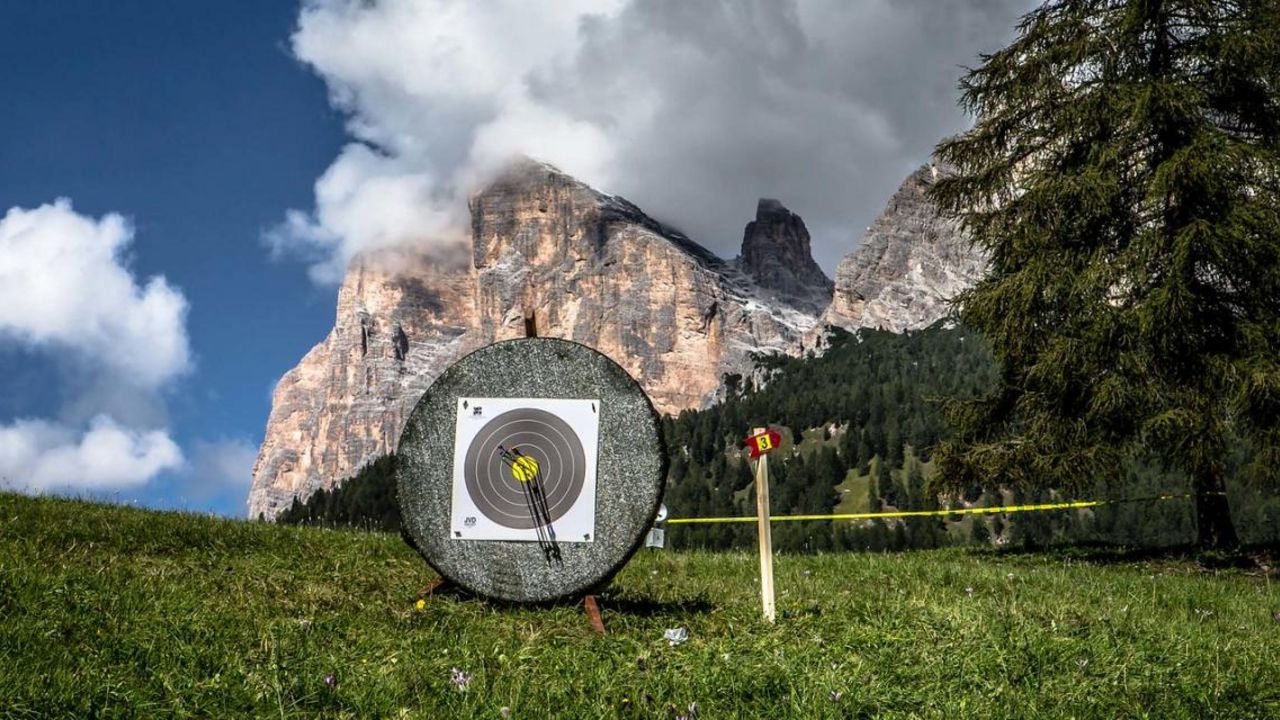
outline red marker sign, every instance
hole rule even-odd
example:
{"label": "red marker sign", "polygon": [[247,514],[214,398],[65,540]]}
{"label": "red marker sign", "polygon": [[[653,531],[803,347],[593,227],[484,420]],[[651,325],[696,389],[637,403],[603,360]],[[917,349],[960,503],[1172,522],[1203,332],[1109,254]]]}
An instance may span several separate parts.
{"label": "red marker sign", "polygon": [[745,441],[750,451],[750,458],[755,459],[776,449],[781,444],[781,437],[779,433],[771,429],[761,433],[748,437]]}

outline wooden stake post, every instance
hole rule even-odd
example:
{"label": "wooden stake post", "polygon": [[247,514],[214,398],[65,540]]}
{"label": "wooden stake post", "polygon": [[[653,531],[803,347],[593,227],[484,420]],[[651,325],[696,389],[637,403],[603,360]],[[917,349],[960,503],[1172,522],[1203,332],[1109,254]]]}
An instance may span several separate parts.
{"label": "wooden stake post", "polygon": [[777,444],[777,433],[763,428],[756,428],[748,442],[752,455],[757,457],[755,479],[758,525],[758,538],[760,558],[760,583],[763,615],[771,623],[775,622],[776,616],[771,536],[770,506],[768,486],[768,472],[767,455]]}

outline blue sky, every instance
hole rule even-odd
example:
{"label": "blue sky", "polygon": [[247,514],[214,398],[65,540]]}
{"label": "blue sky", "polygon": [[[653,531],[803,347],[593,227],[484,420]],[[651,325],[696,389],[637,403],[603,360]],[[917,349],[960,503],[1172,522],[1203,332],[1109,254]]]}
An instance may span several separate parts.
{"label": "blue sky", "polygon": [[[217,2],[82,2],[8,2],[0,14],[0,89],[10,100],[0,118],[0,212],[14,206],[30,208],[69,197],[76,212],[96,218],[113,211],[127,216],[136,228],[127,263],[139,280],[162,274],[188,301],[187,329],[194,358],[191,370],[163,389],[174,440],[182,447],[231,441],[257,448],[269,410],[271,386],[332,326],[335,288],[312,283],[299,263],[269,260],[261,231],[281,221],[285,208],[310,206],[313,184],[343,143],[342,118],[328,106],[323,81],[304,70],[286,46],[298,9],[289,3],[259,2],[230,4]],[[57,352],[0,340],[0,419],[57,416],[68,401],[68,370],[58,367]],[[145,485],[108,493],[109,498],[241,515],[248,484],[195,488],[179,473],[166,472]]]}
{"label": "blue sky", "polygon": [[659,0],[309,0],[293,2],[13,0],[0,5],[0,90],[8,101],[0,118],[0,488],[88,495],[153,506],[243,515],[252,461],[270,410],[270,389],[332,326],[337,284],[349,259],[372,248],[466,239],[466,196],[515,153],[551,162],[606,192],[621,194],[724,257],[733,257],[759,197],[777,197],[807,220],[817,261],[831,274],[907,173],[927,161],[934,143],[969,123],[955,103],[960,67],[1005,44],[1029,0],[806,0],[712,3]]}

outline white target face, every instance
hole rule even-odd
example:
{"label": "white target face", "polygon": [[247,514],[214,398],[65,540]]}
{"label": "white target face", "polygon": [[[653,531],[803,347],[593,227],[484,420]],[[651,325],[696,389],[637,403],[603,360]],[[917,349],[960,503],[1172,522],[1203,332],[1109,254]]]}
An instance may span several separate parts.
{"label": "white target face", "polygon": [[467,398],[458,398],[455,441],[450,531],[454,540],[504,540],[542,542],[550,537],[556,542],[591,542],[595,534],[595,505],[600,401],[591,399]]}

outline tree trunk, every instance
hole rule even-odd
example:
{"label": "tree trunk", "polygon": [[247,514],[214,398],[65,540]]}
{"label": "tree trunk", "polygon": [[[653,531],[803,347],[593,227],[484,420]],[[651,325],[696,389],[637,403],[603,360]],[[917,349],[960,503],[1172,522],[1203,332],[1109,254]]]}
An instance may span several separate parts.
{"label": "tree trunk", "polygon": [[1202,549],[1232,549],[1240,544],[1233,524],[1225,491],[1225,478],[1220,470],[1203,471],[1195,477],[1195,506],[1197,526],[1198,546]]}

